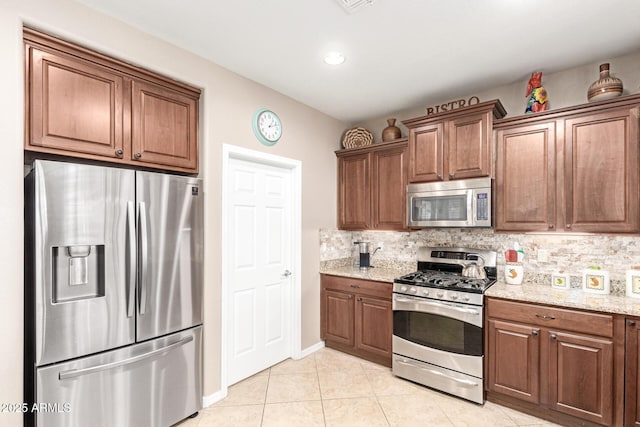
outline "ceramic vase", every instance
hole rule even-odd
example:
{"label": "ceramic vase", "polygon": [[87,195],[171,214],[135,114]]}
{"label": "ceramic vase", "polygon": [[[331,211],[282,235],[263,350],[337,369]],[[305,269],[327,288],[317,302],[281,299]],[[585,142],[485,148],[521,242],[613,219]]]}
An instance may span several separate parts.
{"label": "ceramic vase", "polygon": [[605,63],[600,65],[600,78],[589,86],[587,97],[589,102],[604,100],[613,98],[621,95],[623,90],[623,82],[618,78],[610,76],[610,63]]}
{"label": "ceramic vase", "polygon": [[401,138],[401,130],[395,125],[396,119],[394,118],[388,118],[387,121],[388,125],[382,132],[382,141],[385,142],[392,141]]}

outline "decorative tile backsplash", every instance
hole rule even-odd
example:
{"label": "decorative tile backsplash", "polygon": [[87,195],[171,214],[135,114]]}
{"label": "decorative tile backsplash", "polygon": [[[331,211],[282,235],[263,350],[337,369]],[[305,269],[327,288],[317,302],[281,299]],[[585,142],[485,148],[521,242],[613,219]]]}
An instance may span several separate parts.
{"label": "decorative tile backsplash", "polygon": [[498,275],[500,280],[505,263],[504,252],[518,242],[525,252],[523,264],[525,272],[525,280],[543,281],[545,285],[549,283],[551,274],[562,269],[571,275],[571,287],[581,287],[582,271],[589,266],[598,266],[610,274],[612,294],[624,294],[625,271],[634,266],[640,266],[640,236],[634,236],[551,234],[521,234],[497,233],[489,229],[429,229],[411,232],[386,232],[374,231],[354,232],[331,229],[320,229],[320,262],[355,257],[353,241],[370,241],[372,250],[379,246],[383,246],[372,258],[372,263],[386,264],[416,262],[417,247],[426,246],[467,247],[472,248],[496,250],[498,254]]}

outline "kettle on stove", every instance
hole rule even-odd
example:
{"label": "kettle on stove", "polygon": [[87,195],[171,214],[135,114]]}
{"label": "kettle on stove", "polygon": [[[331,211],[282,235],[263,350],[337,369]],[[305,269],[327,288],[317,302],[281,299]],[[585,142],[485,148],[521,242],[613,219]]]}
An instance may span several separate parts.
{"label": "kettle on stove", "polygon": [[484,258],[478,254],[474,253],[471,253],[466,256],[476,256],[479,264],[474,261],[469,262],[462,270],[462,276],[467,278],[478,279],[486,279],[486,272],[484,268]]}

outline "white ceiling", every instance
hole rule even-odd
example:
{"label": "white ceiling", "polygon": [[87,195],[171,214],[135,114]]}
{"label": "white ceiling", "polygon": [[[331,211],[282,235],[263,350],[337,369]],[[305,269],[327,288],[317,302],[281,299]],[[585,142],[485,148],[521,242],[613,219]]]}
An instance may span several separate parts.
{"label": "white ceiling", "polygon": [[[592,62],[603,61],[640,49],[640,0],[376,0],[352,14],[347,14],[335,0],[78,0],[83,3],[208,59],[232,71],[265,85],[338,119],[348,122],[356,122],[398,111],[473,93],[480,90],[526,79],[535,70],[549,73]],[[329,66],[321,59],[329,50],[340,50],[348,58],[342,66]]]}

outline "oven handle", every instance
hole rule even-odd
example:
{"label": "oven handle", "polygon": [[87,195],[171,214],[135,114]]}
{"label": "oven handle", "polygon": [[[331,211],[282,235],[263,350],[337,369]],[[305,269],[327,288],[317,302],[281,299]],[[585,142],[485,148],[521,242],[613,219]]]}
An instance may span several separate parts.
{"label": "oven handle", "polygon": [[446,304],[447,303],[434,302],[416,298],[398,297],[394,296],[393,302],[410,303],[414,303],[422,305],[429,305],[434,307],[445,308],[456,311],[462,313],[474,315],[479,315],[478,310],[461,308],[454,305]]}
{"label": "oven handle", "polygon": [[444,373],[435,370],[429,369],[419,366],[398,360],[396,360],[397,363],[408,366],[414,368],[418,368],[422,370],[426,371],[432,374],[444,377],[455,382],[466,385],[471,386],[477,387],[478,383],[471,381],[452,377]]}

